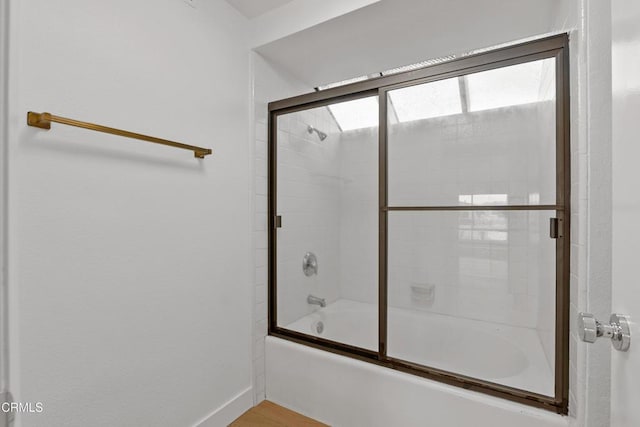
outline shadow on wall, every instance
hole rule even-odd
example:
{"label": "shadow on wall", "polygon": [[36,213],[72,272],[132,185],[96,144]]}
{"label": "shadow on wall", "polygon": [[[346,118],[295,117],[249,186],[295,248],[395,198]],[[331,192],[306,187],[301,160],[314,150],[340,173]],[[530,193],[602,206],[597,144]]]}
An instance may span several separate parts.
{"label": "shadow on wall", "polygon": [[[30,150],[44,150],[54,153],[59,153],[65,156],[90,157],[107,161],[114,161],[120,164],[124,162],[162,168],[175,168],[196,173],[204,173],[206,169],[205,162],[209,162],[214,158],[195,159],[192,153],[186,152],[177,152],[170,147],[154,147],[144,143],[126,138],[111,136],[97,136],[78,138],[72,140],[46,134],[42,130],[25,128],[20,132],[20,140],[25,142],[21,144]],[[159,153],[164,150],[168,150],[166,156],[160,157]],[[132,144],[131,148],[122,145],[124,144]],[[142,147],[135,147],[134,143]],[[149,152],[137,152],[146,150]]]}

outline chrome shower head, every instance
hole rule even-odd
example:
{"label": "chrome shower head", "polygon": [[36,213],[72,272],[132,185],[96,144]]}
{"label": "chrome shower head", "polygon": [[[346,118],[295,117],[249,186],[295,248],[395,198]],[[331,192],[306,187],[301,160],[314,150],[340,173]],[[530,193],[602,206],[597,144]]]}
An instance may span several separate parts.
{"label": "chrome shower head", "polygon": [[308,125],[307,130],[309,134],[313,134],[311,133],[316,132],[320,140],[322,141],[327,138],[327,134],[317,129],[310,125]]}

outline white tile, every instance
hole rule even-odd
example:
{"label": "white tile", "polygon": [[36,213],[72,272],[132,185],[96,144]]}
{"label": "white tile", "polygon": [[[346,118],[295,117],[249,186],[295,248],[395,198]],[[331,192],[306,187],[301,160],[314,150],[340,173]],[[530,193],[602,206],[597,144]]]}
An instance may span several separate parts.
{"label": "white tile", "polygon": [[257,392],[264,394],[265,390],[265,374],[258,374],[256,377],[255,387],[256,387]]}
{"label": "white tile", "polygon": [[262,122],[257,122],[255,126],[255,130],[256,132],[255,136],[257,140],[263,141],[267,141],[267,127],[266,123]]}
{"label": "white tile", "polygon": [[266,232],[267,228],[267,215],[263,214],[255,214],[254,219],[254,231],[262,231]]}
{"label": "white tile", "polygon": [[255,359],[253,364],[254,368],[254,373],[256,376],[265,374],[265,365],[264,348],[264,344],[262,350],[263,354],[263,355]]}
{"label": "white tile", "polygon": [[256,140],[255,145],[255,155],[257,159],[265,162],[266,165],[267,153],[267,143],[264,141],[260,140]]}
{"label": "white tile", "polygon": [[[256,267],[265,267],[267,266],[268,256],[268,251],[266,248],[262,249],[263,248],[257,248],[255,252],[256,256],[255,261],[256,259]],[[262,233],[265,234],[267,233]]]}
{"label": "white tile", "polygon": [[267,247],[267,233],[264,231],[260,231],[258,232],[254,232],[254,241],[257,249],[266,249]]}
{"label": "white tile", "polygon": [[264,336],[266,336],[267,332],[267,321],[265,320],[259,320],[255,322],[255,326],[254,332],[255,330],[255,336],[259,337]]}
{"label": "white tile", "polygon": [[268,187],[267,178],[263,176],[256,176],[255,179],[255,190],[257,195],[267,195],[267,191]]}
{"label": "white tile", "polygon": [[267,280],[267,271],[266,266],[261,266],[256,268],[255,273],[255,281],[256,285],[262,284],[266,284]]}
{"label": "white tile", "polygon": [[256,212],[258,213],[262,213],[266,214],[268,206],[267,201],[267,197],[263,195],[257,195],[255,199],[256,205]]}
{"label": "white tile", "polygon": [[267,319],[267,306],[265,302],[260,302],[255,305],[255,317],[256,321],[268,320]]}
{"label": "white tile", "polygon": [[267,298],[267,286],[265,285],[257,285],[255,289],[256,298],[255,296],[256,305],[265,302]]}

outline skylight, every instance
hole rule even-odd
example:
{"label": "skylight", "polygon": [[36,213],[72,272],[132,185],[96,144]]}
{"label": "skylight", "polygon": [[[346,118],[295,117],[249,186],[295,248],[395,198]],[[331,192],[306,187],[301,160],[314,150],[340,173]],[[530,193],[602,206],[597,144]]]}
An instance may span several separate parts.
{"label": "skylight", "polygon": [[[534,61],[495,69],[389,91],[389,113],[395,116],[399,123],[526,104],[555,99],[555,58],[548,59]],[[374,96],[328,106],[340,129],[344,131],[378,126],[378,99]],[[322,90],[357,82],[380,76],[418,69],[427,66],[456,59],[455,55],[401,67],[367,76],[363,76],[315,88]]]}
{"label": "skylight", "polygon": [[345,102],[329,105],[328,107],[340,127],[341,131],[346,131],[370,127],[378,127],[378,100],[376,95],[371,97],[363,98]]}
{"label": "skylight", "polygon": [[394,108],[399,122],[405,122],[462,113],[462,108],[459,83],[457,77],[428,83],[404,88],[388,92],[389,96]]}
{"label": "skylight", "polygon": [[553,70],[554,58],[524,63],[472,74],[466,75],[469,100],[469,112],[526,104],[552,99],[555,92],[553,79],[549,79],[548,87],[543,89],[541,84],[544,76],[544,71]]}

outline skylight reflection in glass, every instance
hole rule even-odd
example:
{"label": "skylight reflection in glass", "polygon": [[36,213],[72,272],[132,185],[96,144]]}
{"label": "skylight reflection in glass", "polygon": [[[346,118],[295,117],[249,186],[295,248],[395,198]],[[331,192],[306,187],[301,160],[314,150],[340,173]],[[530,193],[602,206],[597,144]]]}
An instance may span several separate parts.
{"label": "skylight reflection in glass", "polygon": [[545,101],[553,99],[555,95],[555,77],[554,73],[555,59],[549,58],[542,60],[534,61],[472,74],[466,75],[469,100],[469,111],[473,112]]}
{"label": "skylight reflection in glass", "polygon": [[340,127],[341,131],[345,131],[378,126],[378,99],[376,95],[371,97],[362,98],[351,101],[343,102],[329,105],[328,107]]}
{"label": "skylight reflection in glass", "polygon": [[388,93],[399,122],[405,122],[462,113],[462,108],[459,83],[457,77],[394,90]]}
{"label": "skylight reflection in glass", "polygon": [[[388,91],[389,101],[388,108],[395,116],[400,123],[478,111],[508,107],[552,100],[555,96],[555,58],[549,58],[466,75]],[[328,106],[342,132],[345,131],[378,126],[378,104],[377,97],[369,97]],[[367,80],[366,75],[357,78],[317,88],[321,90],[357,81]],[[392,70],[386,73],[394,74]]]}

